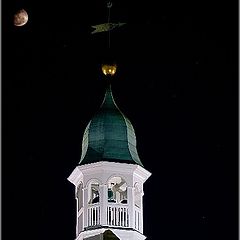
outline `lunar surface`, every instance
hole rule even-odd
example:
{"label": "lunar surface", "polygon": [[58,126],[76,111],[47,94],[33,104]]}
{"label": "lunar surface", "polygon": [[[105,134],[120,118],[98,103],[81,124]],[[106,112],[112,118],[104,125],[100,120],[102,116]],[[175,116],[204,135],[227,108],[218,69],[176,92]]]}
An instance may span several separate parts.
{"label": "lunar surface", "polygon": [[28,20],[28,16],[27,12],[23,9],[22,9],[18,11],[17,11],[14,16],[14,25],[17,26],[22,26],[26,24]]}

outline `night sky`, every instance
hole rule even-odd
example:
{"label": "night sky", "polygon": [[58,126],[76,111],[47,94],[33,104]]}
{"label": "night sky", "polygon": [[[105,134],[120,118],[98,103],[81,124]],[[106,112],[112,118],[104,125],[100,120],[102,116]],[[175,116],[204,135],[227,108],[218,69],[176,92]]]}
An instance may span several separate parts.
{"label": "night sky", "polygon": [[[237,239],[238,225],[238,11],[237,1],[222,2],[201,0],[191,1],[163,1],[112,0],[111,21],[128,23],[111,31],[111,55],[118,65],[117,73],[112,81],[113,95],[121,111],[129,118],[135,129],[138,152],[144,167],[153,174],[144,185],[144,234],[151,240],[173,240],[177,239],[192,240],[230,240]],[[106,57],[107,47],[107,35],[103,33],[91,34],[91,25],[107,22],[107,1],[97,0],[87,1],[5,0],[2,4],[2,173],[2,235],[4,240],[22,239],[29,240],[75,240],[75,210],[74,187],[67,179],[80,160],[82,138],[85,127],[102,102],[105,90],[104,77],[100,70],[101,64]],[[29,22],[24,27],[15,27],[12,22],[15,11],[23,7],[29,14]]]}

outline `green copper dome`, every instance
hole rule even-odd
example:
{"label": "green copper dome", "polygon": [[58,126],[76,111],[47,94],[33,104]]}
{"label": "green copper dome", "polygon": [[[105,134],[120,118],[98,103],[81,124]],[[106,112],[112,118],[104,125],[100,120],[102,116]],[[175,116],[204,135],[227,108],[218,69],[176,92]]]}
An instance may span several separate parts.
{"label": "green copper dome", "polygon": [[136,138],[132,124],[130,122],[119,109],[116,104],[113,98],[110,85],[106,91],[104,100],[99,110],[87,126],[84,133],[82,145],[82,153],[81,158],[79,164],[86,164],[101,161],[123,162],[128,163],[134,163],[143,166],[139,158],[136,147]]}

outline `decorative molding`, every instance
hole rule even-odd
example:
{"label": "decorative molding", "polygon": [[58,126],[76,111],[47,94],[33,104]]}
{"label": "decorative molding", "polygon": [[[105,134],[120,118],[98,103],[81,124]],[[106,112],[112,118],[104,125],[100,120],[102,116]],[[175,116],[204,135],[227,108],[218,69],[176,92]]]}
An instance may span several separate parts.
{"label": "decorative molding", "polygon": [[76,167],[71,174],[67,179],[77,187],[79,185],[83,178],[83,175],[79,168],[80,167]]}

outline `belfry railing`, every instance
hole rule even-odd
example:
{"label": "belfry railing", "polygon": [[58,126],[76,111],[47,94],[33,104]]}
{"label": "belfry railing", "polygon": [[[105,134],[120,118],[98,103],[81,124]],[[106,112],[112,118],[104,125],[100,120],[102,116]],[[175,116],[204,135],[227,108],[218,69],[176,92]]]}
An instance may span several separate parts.
{"label": "belfry railing", "polygon": [[129,227],[129,216],[128,207],[121,204],[108,204],[107,209],[107,224],[110,226],[116,226],[125,227]]}
{"label": "belfry railing", "polygon": [[95,226],[100,224],[100,206],[98,205],[91,205],[93,206],[89,206],[87,210],[87,216],[88,222],[88,226]]}
{"label": "belfry railing", "polygon": [[[133,221],[131,226],[130,225],[130,217],[129,206],[124,204],[108,203],[106,206],[105,211],[106,215],[104,214],[106,217],[105,224],[109,225],[107,226],[122,227],[132,227],[137,230],[141,232],[142,231],[142,227],[141,210],[139,207],[135,207],[133,213],[133,217],[132,215]],[[89,205],[87,209],[87,227],[92,227],[104,224],[104,223],[100,222],[105,220],[101,220],[102,208],[101,210],[100,204],[92,204],[94,205]]]}
{"label": "belfry railing", "polygon": [[134,224],[134,228],[139,231],[141,231],[141,226],[142,228],[141,223],[142,225],[141,220],[141,212],[140,208],[136,207],[135,206],[134,213],[134,220],[135,218]]}

